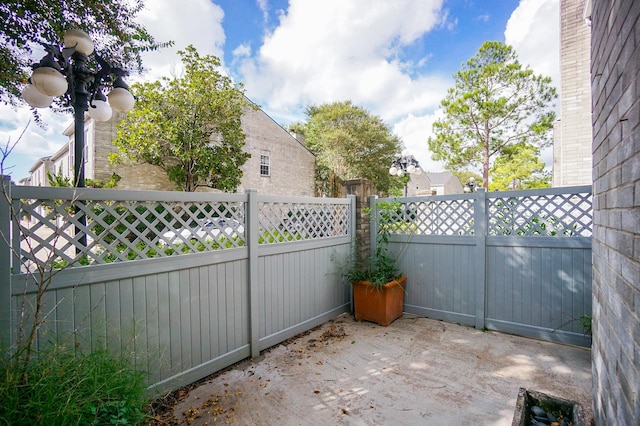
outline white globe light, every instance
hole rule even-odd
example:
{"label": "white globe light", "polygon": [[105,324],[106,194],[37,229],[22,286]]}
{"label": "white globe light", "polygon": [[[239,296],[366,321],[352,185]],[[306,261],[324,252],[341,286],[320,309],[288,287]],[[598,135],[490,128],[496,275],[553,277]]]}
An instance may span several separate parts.
{"label": "white globe light", "polygon": [[398,170],[397,167],[393,166],[389,169],[389,174],[392,175],[396,175]]}
{"label": "white globe light", "polygon": [[401,169],[397,171],[397,176],[403,176],[404,173],[403,170],[401,170]]}
{"label": "white globe light", "polygon": [[53,100],[53,96],[49,96],[44,94],[38,90],[33,84],[28,84],[22,89],[21,96],[30,106],[37,108],[44,108],[49,107]]}
{"label": "white globe light", "polygon": [[53,68],[44,66],[35,69],[31,77],[31,80],[34,86],[42,93],[46,95],[55,97],[62,96],[68,90],[68,84],[66,78],[58,71]]}
{"label": "white globe light", "polygon": [[420,167],[416,167],[414,173],[415,175],[419,175],[423,172],[422,171]]}
{"label": "white globe light", "polygon": [[78,29],[70,29],[65,32],[64,37],[64,43],[65,47],[75,47],[75,50],[78,52],[88,56],[94,51],[94,44],[90,37],[83,31]]}
{"label": "white globe light", "polygon": [[107,95],[108,97],[109,103],[114,110],[121,112],[127,112],[132,109],[135,103],[135,99],[131,93],[126,89],[120,87],[116,87]]}
{"label": "white globe light", "polygon": [[407,171],[409,174],[413,174],[414,173],[416,168],[415,167],[413,164],[411,164],[407,167]]}
{"label": "white globe light", "polygon": [[96,121],[101,122],[107,121],[111,118],[112,114],[112,108],[106,101],[97,99],[93,101],[93,106],[89,104],[88,115]]}

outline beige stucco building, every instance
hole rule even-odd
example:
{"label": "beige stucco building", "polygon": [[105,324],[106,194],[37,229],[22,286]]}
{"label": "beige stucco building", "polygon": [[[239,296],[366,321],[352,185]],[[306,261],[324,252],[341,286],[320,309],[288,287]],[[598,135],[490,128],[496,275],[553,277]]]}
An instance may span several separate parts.
{"label": "beige stucco building", "polygon": [[[237,192],[243,192],[247,189],[257,189],[261,194],[292,196],[314,196],[315,157],[307,148],[288,132],[269,117],[264,111],[247,108],[242,120],[242,128],[245,134],[245,151],[252,155],[242,167],[243,177]],[[86,179],[108,180],[114,172],[121,177],[117,189],[150,190],[176,190],[175,185],[169,181],[164,171],[158,167],[147,164],[113,165],[109,164],[109,154],[116,152],[116,148],[112,142],[117,133],[117,124],[125,115],[114,112],[112,119],[106,122],[96,122],[87,115],[85,121],[85,175]],[[21,183],[36,186],[48,186],[47,171],[56,174],[61,173],[65,176],[73,177],[74,153],[74,128],[73,123],[63,132],[70,140],[54,155],[38,160],[30,170],[30,177]]]}
{"label": "beige stucco building", "polygon": [[591,152],[592,136],[591,109],[590,54],[591,30],[584,17],[585,0],[560,0],[560,60],[561,82],[560,98],[561,106],[561,119],[554,124],[553,175],[552,186],[555,187],[592,184],[592,156]]}

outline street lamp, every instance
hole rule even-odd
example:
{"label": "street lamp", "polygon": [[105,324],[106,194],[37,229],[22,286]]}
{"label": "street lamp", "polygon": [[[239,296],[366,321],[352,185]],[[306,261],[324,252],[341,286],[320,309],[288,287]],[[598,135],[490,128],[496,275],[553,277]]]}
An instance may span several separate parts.
{"label": "street lamp", "polygon": [[[28,84],[23,88],[21,96],[31,106],[37,108],[47,108],[55,97],[64,97],[64,104],[72,106],[74,113],[74,187],[85,188],[84,151],[85,144],[84,123],[85,110],[96,121],[106,121],[111,118],[112,110],[127,112],[133,107],[135,100],[123,78],[126,74],[124,70],[112,66],[94,52],[94,43],[84,31],[77,29],[70,29],[64,33],[64,47],[43,44],[46,54],[38,63],[32,65],[33,71]],[[87,245],[87,235],[81,228],[86,227],[86,218],[81,209],[76,209],[79,224],[76,228],[76,235],[80,236],[78,241],[80,246],[75,249],[80,254]],[[93,53],[99,68],[95,72],[87,67],[89,57]],[[110,82],[112,89],[108,95],[108,102],[102,91],[103,87]]]}
{"label": "street lamp", "polygon": [[393,160],[392,165],[389,170],[389,174],[396,176],[400,176],[405,178],[405,197],[407,197],[408,184],[411,174],[417,175],[421,174],[422,171],[418,162],[413,155],[409,155],[403,150],[402,156],[397,158]]}
{"label": "street lamp", "polygon": [[[127,112],[132,108],[135,101],[123,79],[126,73],[123,69],[112,66],[94,52],[94,43],[84,31],[77,29],[69,29],[64,36],[64,47],[43,44],[46,54],[38,63],[32,65],[33,71],[28,84],[23,88],[21,96],[31,106],[37,108],[47,108],[55,97],[64,96],[66,104],[72,106],[74,113],[74,187],[85,187],[84,154],[85,141],[84,132],[84,116],[85,110],[96,121],[106,121],[111,118],[112,110]],[[87,67],[87,63],[93,53],[99,68],[94,72]],[[112,88],[107,99],[102,92],[103,87],[110,83]]]}
{"label": "street lamp", "polygon": [[467,183],[466,183],[464,187],[464,191],[465,193],[469,193],[476,192],[477,190],[477,184],[474,177],[470,177]]}

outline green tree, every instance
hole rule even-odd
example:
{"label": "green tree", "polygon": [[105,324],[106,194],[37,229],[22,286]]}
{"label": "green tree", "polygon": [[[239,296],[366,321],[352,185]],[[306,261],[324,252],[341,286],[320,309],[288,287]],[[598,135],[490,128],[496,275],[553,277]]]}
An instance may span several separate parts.
{"label": "green tree", "polygon": [[488,189],[492,191],[545,188],[550,186],[550,173],[544,170],[545,166],[544,162],[539,158],[539,149],[533,146],[524,144],[517,144],[505,148],[502,155],[498,157],[492,166],[491,171],[492,180]]}
{"label": "green tree", "polygon": [[240,168],[251,155],[243,151],[245,136],[241,128],[241,118],[246,107],[255,107],[244,95],[242,85],[233,83],[230,79],[219,72],[220,60],[212,55],[200,56],[193,46],[188,46],[185,51],[179,51],[185,71],[181,77],[165,77],[156,82],[133,84],[132,89],[137,101],[133,109],[118,126],[118,136],[114,142],[120,152],[110,157],[112,164],[128,159],[134,162],[144,162],[158,166],[166,172],[169,180],[175,183],[178,189],[185,191],[194,191],[199,187],[207,186],[224,191],[235,191],[242,176]]}
{"label": "green tree", "polygon": [[153,50],[171,43],[157,43],[146,29],[135,22],[135,17],[143,8],[143,0],[42,0],[36,1],[14,0],[3,0],[0,5],[0,100],[6,104],[15,104],[21,89],[29,74],[32,61],[33,48],[42,43],[48,44],[60,41],[67,29],[76,28],[85,30],[95,42],[97,51],[114,65],[124,68],[142,67],[140,55],[143,51]]}
{"label": "green tree", "polygon": [[366,178],[372,180],[379,191],[387,192],[402,185],[398,178],[391,177],[388,172],[395,155],[401,151],[401,143],[398,137],[393,135],[389,127],[378,117],[370,114],[366,109],[355,106],[349,101],[314,106],[306,108],[307,122],[291,126],[295,131],[304,135],[305,143],[316,156],[316,185],[319,193],[327,195],[336,195],[326,183],[334,179],[345,180],[356,178]]}
{"label": "green tree", "polygon": [[461,70],[454,74],[455,85],[441,102],[445,115],[433,124],[434,136],[428,139],[429,148],[433,153],[433,159],[445,161],[448,168],[455,170],[469,166],[482,166],[484,188],[488,188],[491,161],[504,153],[506,148],[515,144],[524,144],[540,148],[551,144],[549,135],[555,119],[552,102],[557,96],[549,78],[534,74],[530,68],[521,65],[513,48],[500,42],[486,41],[480,48],[476,55],[464,64]]}

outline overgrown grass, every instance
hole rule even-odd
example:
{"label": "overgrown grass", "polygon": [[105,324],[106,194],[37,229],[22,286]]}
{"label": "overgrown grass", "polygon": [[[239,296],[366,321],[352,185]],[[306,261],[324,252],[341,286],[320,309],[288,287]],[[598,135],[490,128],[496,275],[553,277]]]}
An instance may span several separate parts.
{"label": "overgrown grass", "polygon": [[135,370],[130,360],[112,355],[105,350],[100,350],[87,354],[76,354],[74,350],[60,346],[54,346],[37,354],[26,368],[22,368],[18,360],[2,358],[0,368],[0,425],[127,425],[142,424],[145,417],[144,409],[147,404],[145,374]]}

